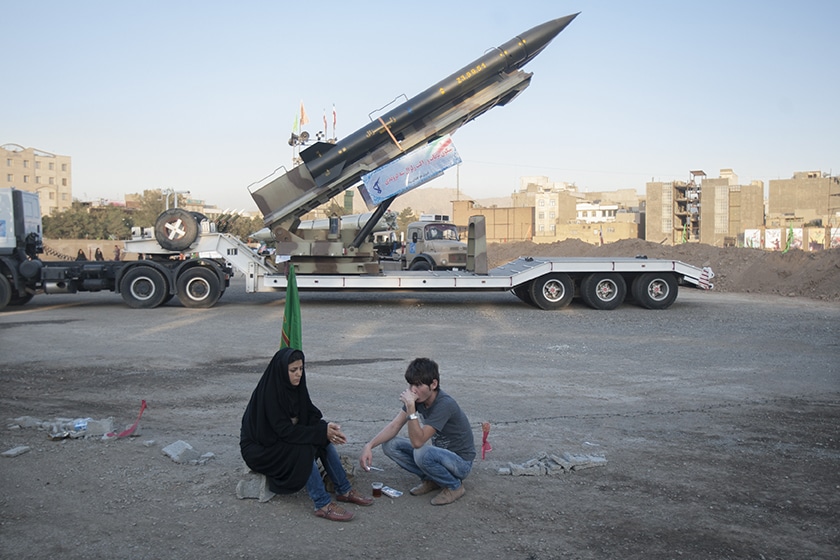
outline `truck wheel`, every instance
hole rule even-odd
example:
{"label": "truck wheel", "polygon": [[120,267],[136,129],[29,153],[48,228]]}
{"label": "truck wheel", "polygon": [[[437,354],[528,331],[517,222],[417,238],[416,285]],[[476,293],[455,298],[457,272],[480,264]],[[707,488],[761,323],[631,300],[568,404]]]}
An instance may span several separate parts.
{"label": "truck wheel", "polygon": [[0,274],[0,310],[4,309],[9,303],[11,299],[11,291],[12,293],[11,285],[9,281],[4,275]]}
{"label": "truck wheel", "polygon": [[192,267],[183,272],[178,278],[177,283],[177,288],[178,296],[181,302],[185,307],[194,308],[208,308],[213,306],[221,296],[220,282],[216,274],[211,270],[201,267]]}
{"label": "truck wheel", "polygon": [[677,298],[678,290],[678,283],[674,275],[669,273],[645,273],[637,277],[633,282],[631,290],[635,300],[639,305],[648,309],[652,309],[659,310],[668,308]]}
{"label": "truck wheel", "polygon": [[616,308],[624,301],[626,294],[626,284],[622,276],[616,273],[594,273],[585,277],[581,283],[581,296],[585,303],[594,309],[603,310],[611,310]]}
{"label": "truck wheel", "polygon": [[166,280],[161,272],[149,266],[136,266],[127,271],[120,282],[120,292],[126,304],[133,308],[155,308],[163,303],[168,293]]}
{"label": "truck wheel", "polygon": [[574,296],[574,282],[566,273],[550,273],[533,280],[530,285],[530,292],[531,298],[537,307],[544,310],[553,310],[560,309],[567,306],[572,300]]}
{"label": "truck wheel", "polygon": [[29,293],[23,294],[25,295],[12,296],[9,301],[8,306],[21,306],[26,304],[33,298],[33,294]]}
{"label": "truck wheel", "polygon": [[417,260],[411,264],[410,269],[412,271],[427,271],[432,270],[432,266],[428,261],[422,260]]}
{"label": "truck wheel", "polygon": [[155,223],[155,237],[160,246],[167,250],[180,251],[187,249],[195,242],[199,233],[199,226],[195,216],[191,213],[181,208],[172,208],[163,212],[157,219]]}

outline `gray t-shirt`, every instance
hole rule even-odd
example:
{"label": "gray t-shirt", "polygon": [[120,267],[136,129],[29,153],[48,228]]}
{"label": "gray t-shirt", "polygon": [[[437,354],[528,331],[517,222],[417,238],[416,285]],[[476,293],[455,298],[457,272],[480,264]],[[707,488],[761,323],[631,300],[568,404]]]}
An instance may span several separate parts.
{"label": "gray t-shirt", "polygon": [[451,451],[467,461],[472,461],[476,455],[472,430],[467,417],[455,400],[442,390],[438,390],[438,393],[431,407],[427,408],[424,404],[418,403],[416,409],[423,418],[424,425],[429,425],[435,428],[436,433],[432,438],[432,445]]}

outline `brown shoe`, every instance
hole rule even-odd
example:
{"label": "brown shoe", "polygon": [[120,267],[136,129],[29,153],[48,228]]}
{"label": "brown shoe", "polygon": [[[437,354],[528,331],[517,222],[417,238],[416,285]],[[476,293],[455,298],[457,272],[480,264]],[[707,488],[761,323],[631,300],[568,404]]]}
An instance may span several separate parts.
{"label": "brown shoe", "polygon": [[354,515],[353,513],[347,511],[336,503],[333,502],[322,508],[315,510],[314,515],[333,521],[349,521],[353,519]]}
{"label": "brown shoe", "polygon": [[440,493],[431,500],[431,505],[446,505],[454,502],[465,494],[465,490],[463,484],[456,489],[444,488]]}
{"label": "brown shoe", "polygon": [[440,486],[434,482],[430,480],[423,480],[420,484],[410,489],[410,494],[416,496],[424,495],[440,488]]}
{"label": "brown shoe", "polygon": [[363,496],[355,491],[353,488],[347,494],[343,495],[337,494],[336,497],[337,501],[342,502],[347,502],[362,506],[370,506],[374,501],[372,497]]}

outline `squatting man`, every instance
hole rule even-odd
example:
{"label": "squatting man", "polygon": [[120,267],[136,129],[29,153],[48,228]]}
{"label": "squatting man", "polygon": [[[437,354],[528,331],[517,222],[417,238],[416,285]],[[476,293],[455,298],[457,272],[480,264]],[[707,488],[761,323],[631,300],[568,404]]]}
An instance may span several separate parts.
{"label": "squatting man", "polygon": [[[405,379],[409,387],[399,395],[403,406],[399,413],[365,446],[359,459],[360,466],[369,472],[372,460],[372,450],[381,444],[384,454],[402,468],[418,476],[421,482],[409,491],[417,497],[441,489],[431,501],[432,505],[444,505],[452,503],[464,495],[465,491],[462,482],[470,473],[475,454],[473,435],[468,419],[455,400],[440,388],[439,370],[436,362],[427,358],[417,358],[410,363],[405,372]],[[407,424],[408,438],[397,436],[403,427]]]}

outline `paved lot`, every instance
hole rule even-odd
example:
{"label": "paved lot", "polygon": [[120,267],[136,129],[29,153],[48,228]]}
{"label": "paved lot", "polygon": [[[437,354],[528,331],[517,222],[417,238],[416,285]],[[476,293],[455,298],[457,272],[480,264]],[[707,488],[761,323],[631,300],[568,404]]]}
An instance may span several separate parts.
{"label": "paved lot", "polygon": [[[0,450],[27,444],[32,451],[15,458],[1,458],[0,556],[81,558],[254,557],[332,552],[347,558],[441,557],[486,558],[835,558],[840,542],[840,443],[840,305],[801,299],[683,291],[671,309],[657,312],[626,305],[613,312],[597,312],[577,303],[560,312],[536,311],[509,294],[301,294],[307,371],[314,400],[329,418],[340,422],[351,440],[341,452],[356,458],[362,446],[397,410],[403,370],[410,359],[425,354],[441,363],[442,386],[460,401],[480,435],[479,422],[490,421],[493,451],[473,469],[464,499],[440,509],[412,496],[378,501],[346,526],[315,519],[304,493],[264,504],[236,500],[232,491],[244,468],[238,453],[238,424],[248,396],[277,345],[283,309],[282,294],[246,294],[237,280],[214,309],[190,311],[174,300],[158,310],[131,310],[114,293],[42,296],[17,310],[0,314],[0,414],[1,418],[112,417],[125,424],[134,420],[141,398],[149,402],[138,438],[108,442],[76,440],[50,441],[37,429],[2,429]],[[496,474],[498,467],[523,462],[545,451],[600,454],[608,465],[557,477],[504,477]],[[205,466],[176,465],[159,448],[180,439],[217,456]],[[414,482],[377,455],[385,483],[405,490]],[[366,488],[372,475],[359,474],[356,483]]]}

